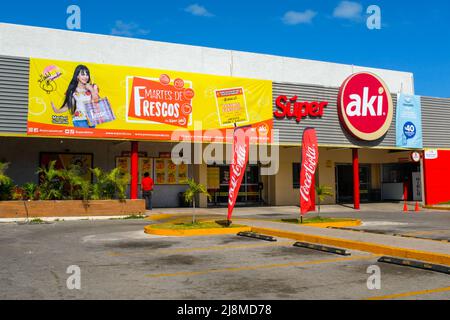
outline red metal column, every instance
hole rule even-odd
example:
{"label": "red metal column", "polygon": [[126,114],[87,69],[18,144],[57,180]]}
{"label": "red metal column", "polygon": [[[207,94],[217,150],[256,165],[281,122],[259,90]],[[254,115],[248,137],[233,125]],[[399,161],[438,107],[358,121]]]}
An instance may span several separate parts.
{"label": "red metal column", "polygon": [[138,142],[136,141],[132,141],[131,144],[131,183],[130,198],[133,199],[138,199],[138,168]]}
{"label": "red metal column", "polygon": [[359,211],[360,207],[360,187],[359,170],[359,166],[358,149],[354,148],[356,149],[352,149],[353,167],[353,182],[354,188],[353,186],[354,196],[354,209]]}

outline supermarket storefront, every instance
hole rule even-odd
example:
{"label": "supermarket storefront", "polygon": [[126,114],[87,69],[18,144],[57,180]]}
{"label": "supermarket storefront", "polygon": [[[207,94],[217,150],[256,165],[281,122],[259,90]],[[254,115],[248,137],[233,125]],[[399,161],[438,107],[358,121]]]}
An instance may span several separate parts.
{"label": "supermarket storefront", "polygon": [[[76,163],[84,166],[88,177],[89,168],[98,167],[108,170],[118,167],[133,177],[127,194],[132,198],[139,197],[140,176],[145,172],[152,173],[155,183],[154,207],[175,207],[184,205],[179,196],[186,188],[186,179],[191,178],[206,185],[213,199],[209,203],[205,197],[200,198],[201,207],[227,205],[230,150],[233,126],[250,126],[254,136],[253,144],[259,148],[267,144],[277,146],[277,174],[263,175],[266,163],[258,156],[250,161],[237,198],[237,205],[298,205],[301,141],[303,130],[308,127],[316,127],[320,155],[316,183],[331,187],[333,195],[324,202],[351,204],[382,201],[421,200],[431,204],[450,200],[450,193],[444,182],[450,178],[450,132],[446,129],[450,114],[444,110],[450,108],[450,100],[415,96],[413,78],[410,73],[350,66],[235,52],[229,57],[229,51],[159,43],[38,28],[7,25],[1,29],[4,38],[26,39],[27,46],[0,46],[0,66],[4,71],[0,76],[0,161],[10,163],[9,174],[16,183],[37,182],[36,169],[56,159],[60,167]],[[64,98],[79,67],[82,74],[89,76],[97,86],[98,104],[86,104],[86,116],[72,113]],[[106,43],[133,42],[137,50],[149,52],[145,57],[127,50],[125,45],[114,53],[98,50],[99,57],[86,56],[85,51],[96,48],[100,40]],[[405,119],[400,116],[399,105],[413,105],[417,112],[413,115],[407,112]],[[381,83],[368,78],[357,79],[349,85],[349,76],[373,74]],[[70,43],[75,39],[83,39],[85,50],[80,51]],[[51,46],[59,43],[74,50],[59,52]],[[173,150],[184,160],[180,164],[172,161]],[[182,152],[177,149],[181,140],[190,146]],[[171,48],[173,56],[168,58],[160,53]],[[41,48],[38,39],[45,40],[49,47]],[[186,67],[185,56],[192,56],[192,63]],[[77,99],[91,101],[80,93]],[[211,153],[211,141],[218,147]],[[220,148],[224,156],[215,157]],[[215,155],[211,161],[204,154]],[[200,49],[203,55],[194,55]],[[270,69],[262,67],[271,63]]]}

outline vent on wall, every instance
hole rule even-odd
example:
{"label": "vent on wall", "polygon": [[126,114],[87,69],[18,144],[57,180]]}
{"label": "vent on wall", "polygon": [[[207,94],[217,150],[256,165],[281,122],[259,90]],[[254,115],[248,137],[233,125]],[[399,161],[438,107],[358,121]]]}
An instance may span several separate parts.
{"label": "vent on wall", "polygon": [[29,58],[24,58],[0,56],[0,132],[17,133],[26,133],[27,125],[28,93]]}

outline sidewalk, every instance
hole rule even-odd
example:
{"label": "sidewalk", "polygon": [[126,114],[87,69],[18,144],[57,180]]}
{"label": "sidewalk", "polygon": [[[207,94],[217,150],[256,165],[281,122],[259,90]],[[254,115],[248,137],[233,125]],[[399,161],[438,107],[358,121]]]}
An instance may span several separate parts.
{"label": "sidewalk", "polygon": [[[350,205],[321,205],[321,211],[329,213],[362,212],[402,212],[403,207],[403,203],[396,203],[379,203],[361,204],[361,209],[357,211]],[[259,214],[263,215],[280,214],[299,214],[300,208],[297,206],[267,206],[265,207],[235,207],[233,211],[233,216],[242,216]],[[147,212],[147,214],[191,214],[193,209],[191,208],[157,208]],[[221,208],[196,208],[196,214],[212,214],[227,215],[227,207]],[[414,209],[415,202],[408,202],[408,206],[410,210]],[[426,212],[426,209],[420,209]]]}

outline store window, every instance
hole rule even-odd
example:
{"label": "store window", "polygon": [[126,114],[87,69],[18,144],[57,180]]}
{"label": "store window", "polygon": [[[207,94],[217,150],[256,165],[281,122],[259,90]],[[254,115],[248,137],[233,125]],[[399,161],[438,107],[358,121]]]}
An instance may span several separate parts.
{"label": "store window", "polygon": [[301,164],[299,163],[293,163],[292,166],[292,174],[293,188],[295,189],[299,189],[300,187],[300,168]]}
{"label": "store window", "polygon": [[[230,165],[220,165],[216,166],[208,166],[208,192],[213,196],[210,205],[222,206],[228,204],[228,194],[230,174]],[[260,169],[258,165],[247,165],[245,175],[242,181],[236,201],[237,204],[245,205],[260,204],[262,197],[261,198],[260,181],[261,183],[260,174]]]}

